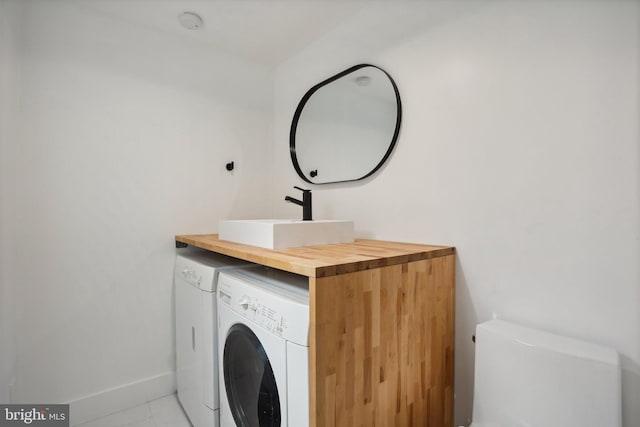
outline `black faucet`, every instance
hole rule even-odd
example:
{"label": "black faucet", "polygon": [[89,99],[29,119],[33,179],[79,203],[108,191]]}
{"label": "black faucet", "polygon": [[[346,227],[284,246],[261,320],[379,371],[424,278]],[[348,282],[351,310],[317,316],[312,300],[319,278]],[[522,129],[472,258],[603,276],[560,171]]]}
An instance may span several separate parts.
{"label": "black faucet", "polygon": [[303,200],[301,201],[297,199],[287,196],[285,197],[285,201],[287,201],[303,207],[303,221],[312,221],[312,197],[311,190],[307,190],[296,186],[293,187],[303,192]]}

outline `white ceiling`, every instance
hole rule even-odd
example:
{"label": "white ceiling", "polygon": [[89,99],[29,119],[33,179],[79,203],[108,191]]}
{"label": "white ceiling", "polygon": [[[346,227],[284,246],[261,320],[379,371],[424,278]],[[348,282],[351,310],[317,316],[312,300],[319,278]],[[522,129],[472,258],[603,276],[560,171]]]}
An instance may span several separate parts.
{"label": "white ceiling", "polygon": [[[80,7],[132,24],[153,29],[187,39],[191,42],[203,43],[214,48],[221,49],[243,58],[271,66],[275,66],[350,17],[372,2],[339,0],[78,0],[74,2]],[[185,29],[179,24],[178,17],[185,10],[196,13],[204,19],[203,27],[195,31]]]}

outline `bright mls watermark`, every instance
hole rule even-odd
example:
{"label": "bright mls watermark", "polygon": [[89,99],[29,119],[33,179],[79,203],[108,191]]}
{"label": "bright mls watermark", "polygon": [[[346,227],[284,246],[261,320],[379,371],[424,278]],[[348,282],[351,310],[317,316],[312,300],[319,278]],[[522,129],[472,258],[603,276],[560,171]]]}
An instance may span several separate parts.
{"label": "bright mls watermark", "polygon": [[26,426],[69,427],[69,404],[56,404],[44,405],[40,404],[28,405],[22,405],[14,404],[6,405],[0,404],[0,427]]}

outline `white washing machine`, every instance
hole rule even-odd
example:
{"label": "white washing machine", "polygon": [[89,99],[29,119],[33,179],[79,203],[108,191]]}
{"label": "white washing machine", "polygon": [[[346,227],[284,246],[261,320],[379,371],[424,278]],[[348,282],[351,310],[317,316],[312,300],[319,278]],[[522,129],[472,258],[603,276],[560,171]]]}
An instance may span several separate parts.
{"label": "white washing machine", "polygon": [[304,427],[309,425],[309,370],[308,365],[309,301],[308,278],[263,267],[255,267],[247,269],[220,273],[218,288],[220,397],[220,422],[222,427]]}
{"label": "white washing machine", "polygon": [[204,427],[219,426],[218,362],[217,357],[217,316],[216,289],[219,272],[252,266],[253,264],[205,251],[189,248],[176,256],[174,276],[175,290],[176,330],[176,358],[178,399],[194,427]]}

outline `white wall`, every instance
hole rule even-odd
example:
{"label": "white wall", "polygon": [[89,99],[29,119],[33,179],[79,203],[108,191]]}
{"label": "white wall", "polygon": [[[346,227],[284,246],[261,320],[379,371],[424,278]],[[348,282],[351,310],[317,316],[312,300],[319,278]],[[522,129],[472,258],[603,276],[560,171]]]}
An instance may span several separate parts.
{"label": "white wall", "polygon": [[[132,25],[83,8],[82,3],[35,1],[26,2],[22,79],[21,140],[15,158],[15,174],[11,183],[19,218],[8,226],[7,278],[17,297],[17,376],[14,394],[15,402],[75,402],[76,422],[125,404],[172,391],[175,368],[172,281],[175,234],[215,231],[219,218],[266,216],[272,163],[263,160],[270,157],[272,129],[272,76],[261,66],[239,60],[196,43]],[[121,388],[130,401],[124,402],[108,390]],[[225,163],[235,161],[236,171],[226,172]]]}
{"label": "white wall", "polygon": [[15,349],[14,290],[8,279],[7,271],[7,255],[11,250],[7,237],[9,218],[13,217],[12,205],[13,197],[11,189],[11,184],[15,170],[12,160],[16,147],[19,92],[19,31],[15,24],[21,20],[20,10],[15,2],[0,1],[0,188],[0,403],[10,402],[11,388],[15,373]]}
{"label": "white wall", "polygon": [[[457,246],[456,381],[455,425],[467,424],[471,415],[474,350],[471,338],[476,323],[496,316],[615,348],[622,356],[624,426],[640,426],[640,186],[639,109],[640,4],[636,2],[527,2],[439,2],[379,3],[282,64],[276,72],[276,107],[275,138],[276,191],[286,195],[291,185],[303,185],[291,166],[287,143],[290,122],[300,97],[314,84],[356,63],[367,62],[381,66],[393,76],[401,92],[404,116],[398,146],[386,166],[373,177],[361,182],[314,187],[314,218],[354,219],[359,237],[453,245]],[[278,217],[297,217],[299,208],[278,201],[273,204]]]}

